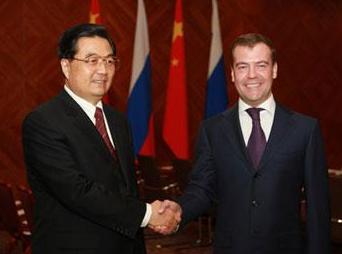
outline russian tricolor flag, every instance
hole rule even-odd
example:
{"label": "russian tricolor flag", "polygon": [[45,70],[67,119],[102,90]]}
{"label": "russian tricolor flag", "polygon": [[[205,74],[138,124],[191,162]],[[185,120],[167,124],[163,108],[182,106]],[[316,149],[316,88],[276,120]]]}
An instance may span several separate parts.
{"label": "russian tricolor flag", "polygon": [[134,47],[132,73],[129,91],[128,106],[128,118],[132,129],[133,135],[134,150],[135,154],[154,156],[155,155],[154,146],[154,136],[152,110],[151,85],[151,70],[150,51],[148,35],[148,28],[146,14],[143,0],[138,0],[137,22],[136,25]]}
{"label": "russian tricolor flag", "polygon": [[210,53],[209,64],[208,79],[206,99],[205,112],[205,119],[223,111],[227,108],[228,102],[227,89],[223,56],[221,36],[220,29],[219,17],[218,12],[218,8],[216,0],[212,0],[212,35]]}

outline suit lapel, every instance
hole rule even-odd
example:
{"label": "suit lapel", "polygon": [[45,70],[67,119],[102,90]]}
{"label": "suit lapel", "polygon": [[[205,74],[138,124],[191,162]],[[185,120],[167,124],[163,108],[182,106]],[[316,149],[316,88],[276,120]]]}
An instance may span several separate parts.
{"label": "suit lapel", "polygon": [[276,104],[276,108],[275,113],[273,124],[270,135],[269,139],[266,146],[265,151],[262,157],[258,170],[262,171],[263,169],[271,159],[273,155],[277,152],[282,145],[283,143],[283,139],[287,136],[287,132],[292,129],[290,127],[292,123],[291,112],[285,109],[278,104]]}
{"label": "suit lapel", "polygon": [[80,131],[84,133],[89,140],[89,144],[94,147],[94,152],[98,153],[104,160],[109,162],[112,160],[112,156],[109,150],[103,140],[101,136],[96,129],[93,123],[79,105],[63,90],[58,97],[63,100],[63,105],[67,115],[71,118],[73,123]]}
{"label": "suit lapel", "polygon": [[239,119],[238,108],[237,104],[235,104],[231,109],[226,111],[222,114],[224,119],[222,127],[223,128],[222,130],[225,135],[225,137],[231,142],[229,142],[232,146],[232,148],[240,159],[245,163],[247,168],[253,173],[253,167],[251,167],[251,163],[248,156],[242,133]]}
{"label": "suit lapel", "polygon": [[85,133],[85,136],[89,138],[92,145],[94,145],[97,149],[94,150],[101,152],[99,153],[102,154],[101,149],[98,149],[98,147],[102,147],[105,150],[110,154],[111,153],[106,150],[108,150],[105,145],[101,137],[94,126],[92,122],[86,114],[78,104],[64,91],[62,91],[59,97],[61,98],[64,103],[65,110],[67,115],[72,118],[72,120],[75,126],[83,132]]}

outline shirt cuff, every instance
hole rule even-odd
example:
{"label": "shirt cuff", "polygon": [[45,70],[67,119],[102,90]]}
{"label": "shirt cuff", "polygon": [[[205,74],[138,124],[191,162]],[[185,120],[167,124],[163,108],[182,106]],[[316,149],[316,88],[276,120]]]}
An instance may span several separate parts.
{"label": "shirt cuff", "polygon": [[145,215],[141,224],[140,227],[146,227],[148,224],[149,223],[152,212],[152,209],[150,204],[146,203],[146,210]]}

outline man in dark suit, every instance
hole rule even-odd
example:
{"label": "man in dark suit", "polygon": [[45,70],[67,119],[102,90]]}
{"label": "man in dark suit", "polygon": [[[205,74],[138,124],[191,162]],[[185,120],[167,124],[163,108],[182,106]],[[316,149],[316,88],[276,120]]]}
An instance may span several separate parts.
{"label": "man in dark suit", "polygon": [[59,54],[61,67],[65,78],[65,86],[61,93],[49,101],[41,105],[27,116],[23,124],[23,144],[29,182],[35,196],[34,225],[32,240],[33,254],[76,253],[111,254],[115,253],[134,254],[146,253],[141,228],[148,225],[151,227],[160,226],[164,228],[173,227],[178,223],[178,218],[171,212],[161,217],[158,212],[161,202],[157,200],[151,204],[146,204],[138,199],[133,163],[134,159],[131,137],[126,119],[123,115],[100,101],[109,89],[117,67],[116,49],[113,41],[103,26],[88,24],[83,24],[70,28],[63,33],[59,43]]}
{"label": "man in dark suit", "polygon": [[[189,184],[179,202],[180,206],[170,201],[165,201],[163,206],[177,211],[182,210],[182,224],[192,220],[207,210],[213,203],[217,203],[217,213],[213,248],[215,254],[299,254],[303,253],[314,254],[330,254],[329,239],[329,215],[327,169],[319,126],[316,119],[294,112],[282,106],[274,100],[272,93],[272,84],[277,75],[278,66],[275,51],[270,40],[259,34],[246,34],[238,37],[232,44],[232,58],[231,75],[239,96],[239,102],[228,110],[219,115],[205,121],[200,128],[196,160]],[[306,201],[306,231],[303,237],[301,226],[300,205],[303,195]]]}

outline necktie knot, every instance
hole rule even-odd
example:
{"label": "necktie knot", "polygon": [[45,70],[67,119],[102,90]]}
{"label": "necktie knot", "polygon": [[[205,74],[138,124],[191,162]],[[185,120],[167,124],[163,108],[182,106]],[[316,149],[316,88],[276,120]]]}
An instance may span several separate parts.
{"label": "necktie knot", "polygon": [[100,121],[98,120],[102,121],[100,120],[103,119],[103,113],[101,108],[97,107],[96,106],[95,117],[96,121]]}
{"label": "necktie knot", "polygon": [[255,108],[251,107],[253,108],[246,109],[246,111],[250,116],[252,119],[253,120],[260,121],[260,112],[265,109],[261,108]]}

